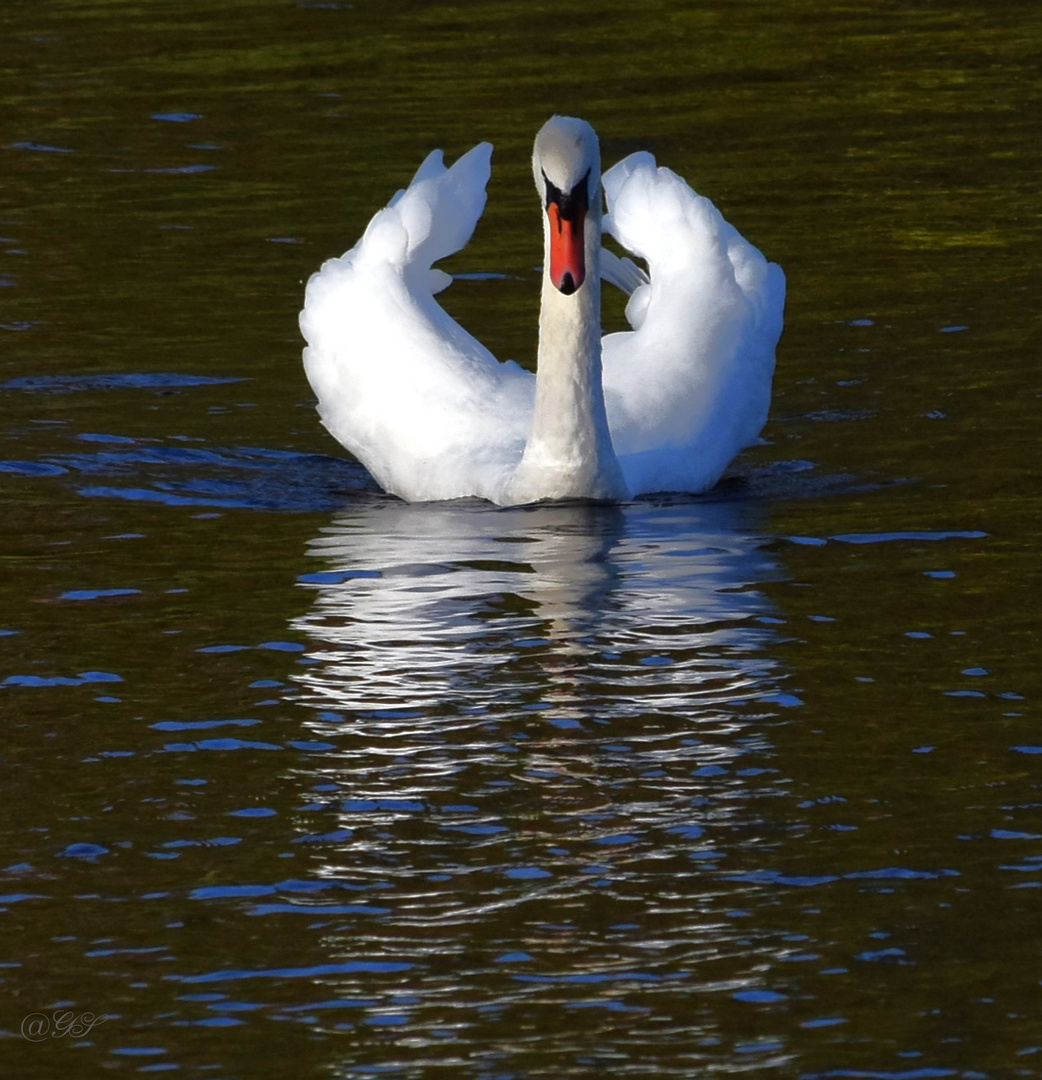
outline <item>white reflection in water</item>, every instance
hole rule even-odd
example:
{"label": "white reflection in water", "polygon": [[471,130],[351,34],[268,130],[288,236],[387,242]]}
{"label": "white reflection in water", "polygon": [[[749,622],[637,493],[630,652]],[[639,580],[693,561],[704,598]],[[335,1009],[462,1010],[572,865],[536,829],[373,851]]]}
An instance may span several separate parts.
{"label": "white reflection in water", "polygon": [[563,504],[504,509],[469,502],[420,506],[379,499],[341,511],[309,546],[316,570],[301,577],[301,585],[315,591],[311,610],[293,624],[313,642],[302,684],[306,704],[402,723],[434,710],[453,713],[524,707],[553,707],[559,717],[609,702],[613,713],[711,705],[768,694],[777,688],[765,647],[773,637],[768,600],[755,586],[779,576],[775,561],[758,532],[755,501],[688,501],[610,506]]}

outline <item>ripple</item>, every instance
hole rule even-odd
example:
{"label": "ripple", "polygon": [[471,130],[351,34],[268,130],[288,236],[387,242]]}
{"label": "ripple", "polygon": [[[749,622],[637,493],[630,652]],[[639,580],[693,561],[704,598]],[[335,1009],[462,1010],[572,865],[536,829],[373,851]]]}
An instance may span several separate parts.
{"label": "ripple", "polygon": [[416,965],[395,961],[366,961],[356,960],[338,964],[324,964],[307,967],[290,967],[250,971],[238,969],[219,971],[196,975],[170,975],[165,978],[187,984],[194,984],[255,979],[285,979],[290,978],[315,979],[338,975],[371,974],[392,974],[412,970]]}
{"label": "ripple", "polygon": [[0,383],[0,391],[19,391],[27,393],[54,394],[135,389],[153,390],[221,385],[248,381],[244,377],[230,376],[205,376],[171,373],[132,372],[119,374],[96,374],[33,376],[23,376]]}

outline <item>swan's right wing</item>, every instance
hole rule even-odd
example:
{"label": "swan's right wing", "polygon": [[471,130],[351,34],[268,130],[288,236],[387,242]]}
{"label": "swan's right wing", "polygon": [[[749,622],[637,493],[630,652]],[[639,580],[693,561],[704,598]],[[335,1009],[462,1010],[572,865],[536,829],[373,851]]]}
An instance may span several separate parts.
{"label": "swan's right wing", "polygon": [[635,493],[667,490],[700,491],[713,486],[737,452],[757,438],[768,414],[775,347],[781,332],[785,290],[784,274],[726,222],[710,201],[698,195],[676,174],[657,166],[651,154],[637,153],[623,160],[602,177],[610,214],[604,225],[624,247],[647,260],[650,280],[635,287],[626,311],[634,331],[604,338],[605,394],[613,442],[629,485]]}
{"label": "swan's right wing", "polygon": [[433,299],[452,279],[431,264],[465,247],[484,208],[492,146],[483,142],[445,169],[440,151],[432,152],[410,184],[373,217],[361,240],[341,258],[328,260],[308,282],[300,326],[309,346],[304,351],[305,371],[316,394],[322,422],[369,470],[384,489],[413,502],[477,495],[491,499],[520,457],[528,431],[534,379],[515,364],[501,364]]}

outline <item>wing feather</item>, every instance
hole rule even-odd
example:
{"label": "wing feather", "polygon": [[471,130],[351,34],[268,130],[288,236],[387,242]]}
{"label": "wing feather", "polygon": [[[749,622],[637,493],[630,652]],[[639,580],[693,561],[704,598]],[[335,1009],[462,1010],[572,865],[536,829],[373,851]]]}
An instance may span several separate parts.
{"label": "wing feather", "polygon": [[715,484],[734,455],[757,437],[767,417],[776,344],[781,331],[786,281],[780,268],[770,263],[727,222],[709,200],[696,194],[682,179],[668,169],[658,168],[652,155],[640,152],[623,160],[602,177],[609,210],[605,226],[626,249],[648,261],[650,282],[635,290],[627,313],[634,330],[604,338],[604,378],[607,409],[615,448],[630,488],[637,493],[668,490],[701,491]]}
{"label": "wing feather", "polygon": [[361,240],[343,256],[327,261],[308,283],[300,324],[308,345],[304,352],[305,370],[315,392],[323,423],[369,470],[384,489],[414,501],[478,495],[491,499],[521,456],[530,420],[534,378],[515,364],[502,364],[435,301],[433,294],[448,285],[448,276],[431,264],[465,247],[484,209],[492,146],[483,142],[446,169],[439,150],[428,156],[408,187],[373,217]]}

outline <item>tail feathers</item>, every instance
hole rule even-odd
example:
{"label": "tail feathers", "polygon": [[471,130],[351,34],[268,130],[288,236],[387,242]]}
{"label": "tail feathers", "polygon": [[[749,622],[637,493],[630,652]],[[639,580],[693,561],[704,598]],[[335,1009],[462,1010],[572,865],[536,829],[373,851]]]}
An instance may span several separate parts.
{"label": "tail feathers", "polygon": [[620,258],[607,248],[600,248],[600,268],[602,279],[614,285],[629,296],[641,286],[648,284],[649,279],[645,271],[627,257]]}

